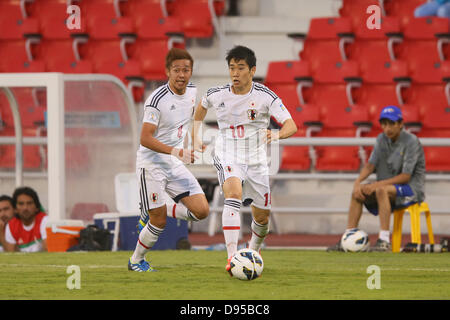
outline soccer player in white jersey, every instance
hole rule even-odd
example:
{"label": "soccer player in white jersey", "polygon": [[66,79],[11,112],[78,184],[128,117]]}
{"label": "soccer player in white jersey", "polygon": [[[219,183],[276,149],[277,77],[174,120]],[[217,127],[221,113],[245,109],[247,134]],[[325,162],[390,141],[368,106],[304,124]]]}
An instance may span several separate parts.
{"label": "soccer player in white jersey", "polygon": [[[278,96],[264,85],[253,82],[253,77],[256,70],[256,57],[252,50],[243,46],[236,46],[228,52],[226,59],[228,64],[231,83],[221,87],[210,88],[202,99],[195,111],[193,133],[194,149],[201,151],[204,147],[199,135],[200,125],[207,113],[208,109],[214,108],[216,112],[219,132],[216,142],[213,160],[225,198],[222,216],[222,224],[228,257],[226,269],[230,273],[230,261],[237,250],[238,239],[240,230],[240,219],[239,212],[243,201],[251,200],[253,217],[251,225],[252,236],[248,247],[258,252],[269,230],[269,217],[271,206],[271,196],[269,182],[269,168],[267,163],[266,144],[279,139],[284,139],[294,134],[297,130],[296,124]],[[272,131],[268,129],[271,115],[282,125],[280,131]]]}
{"label": "soccer player in white jersey", "polygon": [[[188,129],[194,110],[197,90],[195,86],[189,82],[192,74],[193,60],[190,54],[185,50],[174,48],[169,51],[166,57],[166,73],[168,77],[168,82],[154,91],[146,101],[140,140],[140,145],[137,155],[136,167],[140,190],[141,217],[138,225],[141,230],[135,250],[128,263],[128,270],[140,272],[155,271],[145,259],[145,255],[156,242],[166,224],[166,217],[169,216],[190,221],[196,221],[206,218],[209,212],[209,206],[203,191],[198,182],[183,163],[194,163],[194,151],[183,147]],[[165,193],[174,200],[175,204],[166,204]]]}

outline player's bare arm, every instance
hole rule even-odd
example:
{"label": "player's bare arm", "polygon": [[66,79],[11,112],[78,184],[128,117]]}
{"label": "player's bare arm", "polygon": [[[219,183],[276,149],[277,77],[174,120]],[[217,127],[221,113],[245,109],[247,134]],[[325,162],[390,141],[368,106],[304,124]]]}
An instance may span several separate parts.
{"label": "player's bare arm", "polygon": [[368,195],[372,194],[378,188],[389,185],[400,184],[408,184],[410,180],[411,176],[410,174],[402,173],[400,174],[388,179],[382,180],[365,185],[363,185],[361,189],[362,189],[363,194]]}
{"label": "player's bare arm", "polygon": [[281,129],[278,131],[273,131],[269,129],[267,129],[267,143],[281,139],[285,139],[291,136],[296,133],[298,129],[293,119],[287,119],[282,125]]}
{"label": "player's bare arm", "polygon": [[355,180],[353,188],[353,193],[356,199],[363,201],[365,200],[365,196],[363,192],[362,193],[362,188],[361,183],[375,171],[375,166],[372,164],[368,162],[364,166],[361,170],[359,175],[357,179]]}
{"label": "player's bare arm", "polygon": [[185,149],[178,149],[167,145],[161,142],[153,136],[158,126],[147,122],[142,125],[140,141],[141,145],[156,152],[161,153],[168,154],[172,154],[181,160],[185,163],[193,163],[195,158],[193,150]]}
{"label": "player's bare arm", "polygon": [[197,151],[202,152],[206,149],[206,145],[204,145],[202,140],[200,136],[199,135],[199,131],[201,130],[201,126],[203,121],[206,116],[207,112],[207,109],[202,106],[201,103],[199,103],[194,113],[194,120],[192,132],[193,150]]}
{"label": "player's bare arm", "polygon": [[3,246],[3,247],[6,253],[7,252],[15,252],[19,251],[19,246],[18,248],[17,244],[13,244],[6,241],[5,242]]}

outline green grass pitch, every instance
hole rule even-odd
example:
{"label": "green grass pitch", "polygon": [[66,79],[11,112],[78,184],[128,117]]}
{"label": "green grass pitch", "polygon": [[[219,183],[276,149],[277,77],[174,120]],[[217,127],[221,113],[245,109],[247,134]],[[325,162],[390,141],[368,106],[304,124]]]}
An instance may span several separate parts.
{"label": "green grass pitch", "polygon": [[[98,299],[207,300],[247,300],[358,299],[417,299],[446,300],[450,299],[450,257],[448,253],[436,254],[347,253],[301,250],[264,250],[263,255],[265,265],[262,277],[252,281],[241,281],[230,277],[224,270],[226,260],[224,251],[168,251],[151,251],[147,257],[159,272],[147,273],[136,273],[127,270],[127,261],[132,252],[28,253],[0,253],[0,299]],[[66,273],[69,265],[80,266],[80,289],[68,289],[67,282],[72,273]],[[369,279],[375,273],[368,273],[367,268],[372,265],[379,266],[379,278],[380,289],[368,289],[367,282],[375,284],[373,278]]]}

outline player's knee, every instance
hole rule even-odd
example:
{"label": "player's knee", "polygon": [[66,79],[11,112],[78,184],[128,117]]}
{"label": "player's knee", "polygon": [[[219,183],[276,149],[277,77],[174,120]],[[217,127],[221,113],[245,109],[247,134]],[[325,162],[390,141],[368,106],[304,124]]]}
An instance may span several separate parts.
{"label": "player's knee", "polygon": [[152,220],[154,221],[150,220],[150,223],[156,227],[161,228],[159,229],[164,229],[166,225],[166,218],[157,218],[159,219],[154,219]]}
{"label": "player's knee", "polygon": [[209,206],[206,202],[206,204],[201,206],[200,208],[196,209],[193,213],[196,217],[197,219],[202,220],[208,217],[209,213]]}
{"label": "player's knee", "polygon": [[260,216],[252,218],[255,220],[256,224],[257,223],[261,225],[265,225],[269,223],[269,215],[262,215]]}
{"label": "player's knee", "polygon": [[241,199],[242,197],[242,193],[238,191],[236,191],[232,190],[234,191],[229,191],[225,196],[226,198],[237,199]]}
{"label": "player's knee", "polygon": [[385,187],[378,187],[377,189],[376,187],[375,193],[377,198],[387,196],[388,192],[387,193],[387,188]]}
{"label": "player's knee", "polygon": [[165,208],[164,210],[155,210],[150,212],[150,223],[156,227],[163,229],[166,225],[166,220],[167,216],[165,212],[164,213]]}
{"label": "player's knee", "polygon": [[357,192],[352,192],[351,198],[354,202],[355,201],[359,203],[363,203],[364,202],[360,197]]}

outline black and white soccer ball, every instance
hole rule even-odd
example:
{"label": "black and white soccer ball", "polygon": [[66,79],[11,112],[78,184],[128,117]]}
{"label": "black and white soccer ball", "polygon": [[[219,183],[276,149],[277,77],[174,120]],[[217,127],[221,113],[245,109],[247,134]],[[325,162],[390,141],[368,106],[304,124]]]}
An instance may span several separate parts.
{"label": "black and white soccer ball", "polygon": [[370,245],[368,234],[365,231],[355,228],[344,233],[341,239],[341,246],[345,252],[356,252],[367,251]]}
{"label": "black and white soccer ball", "polygon": [[264,265],[263,260],[260,254],[254,250],[248,248],[244,248],[236,252],[230,262],[232,276],[241,280],[252,280],[258,278],[261,274],[263,270]]}

